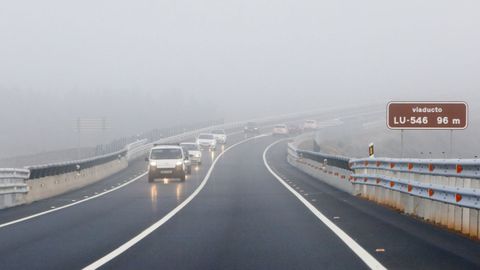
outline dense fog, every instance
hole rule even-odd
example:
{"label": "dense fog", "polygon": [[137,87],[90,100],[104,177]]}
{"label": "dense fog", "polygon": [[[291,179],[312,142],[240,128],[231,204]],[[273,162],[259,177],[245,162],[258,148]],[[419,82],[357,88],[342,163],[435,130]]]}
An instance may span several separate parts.
{"label": "dense fog", "polygon": [[[218,119],[233,120],[327,107],[333,108],[372,104],[383,108],[389,100],[458,100],[468,102],[473,113],[479,104],[480,75],[480,1],[382,1],[378,0],[356,1],[211,1],[94,0],[78,1],[46,0],[42,1],[27,0],[23,1],[3,1],[0,5],[0,158],[76,147],[78,140],[75,127],[77,117],[106,118],[110,128],[105,132],[92,132],[81,137],[81,146],[89,146],[156,128]],[[424,137],[424,133],[409,133],[409,141]],[[478,130],[473,120],[469,129]],[[468,137],[473,138],[475,133],[470,132]]]}

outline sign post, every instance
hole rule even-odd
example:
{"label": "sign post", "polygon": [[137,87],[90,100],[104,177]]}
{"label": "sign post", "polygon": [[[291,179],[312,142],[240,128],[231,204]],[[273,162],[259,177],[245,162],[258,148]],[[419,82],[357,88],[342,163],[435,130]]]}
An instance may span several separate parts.
{"label": "sign post", "polygon": [[401,155],[403,158],[404,134],[404,130],[413,130],[417,129],[422,130],[450,130],[450,156],[453,156],[453,130],[459,130],[466,129],[468,125],[468,105],[464,102],[392,102],[387,103],[387,128],[395,130],[401,130]]}
{"label": "sign post", "polygon": [[96,131],[100,130],[104,133],[102,134],[105,135],[105,131],[109,128],[108,125],[106,118],[82,118],[78,117],[76,121],[76,127],[75,127],[78,135],[77,146],[77,159],[80,159],[81,155],[80,153],[81,141],[81,133],[88,130],[92,131]]}
{"label": "sign post", "polygon": [[404,154],[404,131],[405,130],[401,129],[401,158],[403,158]]}

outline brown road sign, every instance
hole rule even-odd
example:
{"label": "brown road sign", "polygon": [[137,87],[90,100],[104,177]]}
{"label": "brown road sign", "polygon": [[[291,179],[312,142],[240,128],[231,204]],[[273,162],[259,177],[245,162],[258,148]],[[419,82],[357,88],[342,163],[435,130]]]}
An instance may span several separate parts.
{"label": "brown road sign", "polygon": [[387,106],[387,126],[391,129],[465,129],[468,124],[468,105],[464,102],[389,102]]}

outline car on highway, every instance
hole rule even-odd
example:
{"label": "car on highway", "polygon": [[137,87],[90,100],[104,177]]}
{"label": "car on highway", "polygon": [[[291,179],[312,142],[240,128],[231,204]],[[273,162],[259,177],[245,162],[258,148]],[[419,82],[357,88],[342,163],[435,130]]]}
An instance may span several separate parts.
{"label": "car on highway", "polygon": [[318,127],[317,121],[315,120],[305,120],[303,125],[303,129],[306,130],[316,130]]}
{"label": "car on highway", "polygon": [[275,136],[281,135],[285,135],[284,136],[289,134],[289,132],[288,128],[286,124],[278,124],[274,126],[272,134]]}
{"label": "car on highway", "polygon": [[180,143],[180,146],[183,148],[184,152],[188,154],[189,160],[193,163],[200,165],[202,162],[202,153],[197,143],[191,142],[183,142],[185,143]]}
{"label": "car on highway", "polygon": [[225,130],[221,129],[215,129],[217,130],[212,130],[211,132],[214,136],[217,141],[217,143],[222,144],[226,144],[227,140],[227,136],[225,132]]}
{"label": "car on highway", "polygon": [[181,180],[181,181],[185,181],[186,175],[188,172],[190,163],[188,159],[188,154],[186,156],[181,146],[175,145],[155,145],[150,151],[149,155],[146,159],[148,162],[148,182],[153,182],[157,178],[177,178]]}
{"label": "car on highway", "polygon": [[302,127],[299,124],[291,123],[287,125],[288,131],[289,129],[289,134],[292,135],[298,135],[302,133],[303,131]]}
{"label": "car on highway", "polygon": [[249,134],[259,134],[260,132],[259,128],[257,123],[253,122],[248,122],[244,127],[244,133]]}
{"label": "car on highway", "polygon": [[216,150],[217,142],[217,141],[214,135],[210,133],[203,133],[198,135],[196,142],[200,149],[204,150],[205,149],[212,150]]}
{"label": "car on highway", "polygon": [[184,155],[185,159],[184,157],[185,162],[186,172],[187,175],[190,175],[192,171],[192,163],[187,152],[183,151],[183,148],[182,150],[184,153]]}

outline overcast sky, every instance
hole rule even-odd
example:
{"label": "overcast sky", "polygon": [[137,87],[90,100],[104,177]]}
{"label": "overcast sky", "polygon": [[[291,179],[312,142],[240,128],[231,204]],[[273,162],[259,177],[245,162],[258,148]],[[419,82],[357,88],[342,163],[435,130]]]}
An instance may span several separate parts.
{"label": "overcast sky", "polygon": [[221,1],[86,0],[80,1],[50,0],[19,0],[0,2],[0,119],[3,129],[0,141],[4,154],[16,151],[21,145],[29,151],[42,151],[71,144],[71,124],[76,117],[109,117],[118,134],[130,134],[165,124],[174,123],[177,117],[183,121],[221,117],[233,119],[347,103],[386,102],[390,100],[465,100],[474,108],[480,101],[476,93],[480,90],[480,2],[459,0],[389,1],[380,0],[308,1],[261,0]]}

